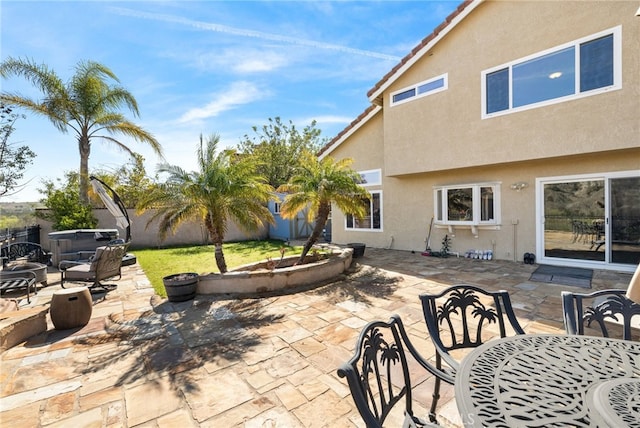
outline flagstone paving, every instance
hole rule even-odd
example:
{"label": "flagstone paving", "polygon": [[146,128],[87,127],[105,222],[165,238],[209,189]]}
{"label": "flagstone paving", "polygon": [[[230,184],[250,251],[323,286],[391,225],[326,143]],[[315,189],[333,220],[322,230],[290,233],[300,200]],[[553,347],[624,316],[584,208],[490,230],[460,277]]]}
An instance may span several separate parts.
{"label": "flagstone paving", "polygon": [[[363,426],[349,393],[346,381],[337,377],[336,368],[350,357],[360,329],[372,319],[388,319],[394,312],[401,316],[413,342],[426,358],[433,356],[418,297],[420,293],[438,291],[451,284],[463,282],[477,284],[491,290],[508,289],[519,319],[527,333],[562,332],[560,291],[564,290],[585,291],[574,287],[530,282],[529,278],[536,266],[512,262],[456,258],[438,259],[404,251],[367,249],[364,257],[356,259],[348,273],[327,284],[287,294],[242,298],[200,296],[189,302],[173,303],[154,295],[150,284],[139,265],[126,266],[116,288],[105,294],[95,294],[91,322],[81,329],[56,331],[48,318],[48,330],[2,353],[0,383],[0,427],[348,427]],[[431,376],[415,371],[414,411],[424,417],[431,402]],[[626,288],[632,275],[607,271],[595,271],[592,288]],[[451,386],[443,388],[439,409],[442,424],[460,426]],[[53,292],[60,289],[57,274],[51,272],[48,287],[41,289],[29,306],[49,305]]]}

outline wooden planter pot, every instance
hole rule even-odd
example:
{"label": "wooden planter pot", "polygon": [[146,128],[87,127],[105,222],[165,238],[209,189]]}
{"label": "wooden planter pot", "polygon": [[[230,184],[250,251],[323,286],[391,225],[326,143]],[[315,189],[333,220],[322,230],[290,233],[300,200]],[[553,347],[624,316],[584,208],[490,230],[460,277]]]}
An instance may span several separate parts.
{"label": "wooden planter pot", "polygon": [[350,243],[346,246],[353,249],[353,258],[358,258],[364,256],[366,245],[363,243]]}
{"label": "wooden planter pot", "polygon": [[199,279],[199,275],[196,273],[178,273],[163,278],[163,282],[169,302],[181,302],[193,299],[196,295],[196,291]]}

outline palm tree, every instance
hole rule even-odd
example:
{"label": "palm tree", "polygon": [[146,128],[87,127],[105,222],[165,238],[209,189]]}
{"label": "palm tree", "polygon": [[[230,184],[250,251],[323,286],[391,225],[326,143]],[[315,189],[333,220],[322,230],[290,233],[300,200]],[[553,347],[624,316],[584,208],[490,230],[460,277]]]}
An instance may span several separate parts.
{"label": "palm tree", "polygon": [[43,64],[37,64],[31,60],[8,57],[0,66],[0,77],[7,78],[12,76],[23,77],[43,93],[43,98],[39,100],[5,92],[0,93],[0,101],[12,105],[20,107],[48,118],[59,131],[66,133],[71,129],[76,135],[80,157],[80,185],[79,194],[82,201],[88,204],[88,161],[90,154],[92,141],[97,138],[111,144],[133,156],[134,152],[124,143],[118,140],[114,135],[121,135],[149,145],[158,155],[162,156],[162,150],[158,141],[149,133],[126,118],[118,111],[125,105],[135,116],[139,116],[138,105],[132,94],[121,86],[109,84],[108,79],[119,82],[117,77],[107,66],[91,61],[81,61],[76,65],[73,77],[66,83],[52,70]]}
{"label": "palm tree", "polygon": [[180,224],[187,220],[195,220],[203,223],[215,248],[215,258],[218,269],[222,274],[228,271],[222,247],[228,223],[232,220],[245,231],[252,231],[267,223],[274,223],[273,217],[265,204],[273,197],[273,189],[262,176],[256,175],[254,164],[241,157],[237,156],[234,150],[228,149],[216,154],[219,139],[219,135],[211,135],[206,142],[200,134],[200,143],[197,153],[198,172],[188,172],[179,167],[165,163],[158,166],[158,172],[168,174],[167,180],[143,198],[138,207],[142,211],[153,208],[158,209],[148,222],[160,219],[159,228],[160,238],[164,239],[169,231],[173,233]]}
{"label": "palm tree", "polygon": [[303,263],[306,255],[319,238],[328,218],[333,202],[344,214],[351,214],[357,217],[363,217],[366,213],[368,205],[367,201],[370,196],[369,192],[357,183],[361,182],[360,174],[350,168],[352,160],[348,158],[336,161],[329,157],[320,160],[311,153],[306,152],[301,156],[300,165],[294,173],[288,183],[279,187],[278,191],[288,193],[282,204],[280,213],[283,218],[292,219],[302,210],[307,209],[307,221],[315,221],[314,229],[305,244],[301,255],[297,263]]}

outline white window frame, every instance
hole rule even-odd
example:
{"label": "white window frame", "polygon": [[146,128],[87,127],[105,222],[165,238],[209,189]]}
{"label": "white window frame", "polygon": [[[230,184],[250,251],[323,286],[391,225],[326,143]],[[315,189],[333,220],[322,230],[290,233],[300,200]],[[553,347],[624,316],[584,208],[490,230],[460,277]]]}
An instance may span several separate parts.
{"label": "white window frame", "polygon": [[[402,104],[408,102],[444,91],[448,89],[448,72],[443,74],[420,82],[408,87],[395,91],[390,94],[390,106],[394,106]],[[443,86],[438,88],[419,93],[418,92],[419,87],[433,82],[437,81],[439,80],[443,80]],[[415,92],[414,95],[408,97],[402,100],[395,102],[394,100],[394,96],[401,93],[412,90],[412,88]]]}
{"label": "white window frame", "polygon": [[[465,226],[499,226],[501,223],[501,207],[500,196],[501,182],[484,183],[460,184],[444,186],[435,186],[433,194],[434,200],[434,223],[438,225]],[[448,205],[448,192],[451,190],[458,190],[461,189],[472,189],[472,206],[473,216],[469,221],[449,220]],[[490,187],[493,191],[493,219],[489,220],[481,220],[481,188]],[[442,208],[442,213],[439,212],[439,208]]]}
{"label": "white window frame", "polygon": [[[481,72],[481,118],[485,119],[555,104],[586,97],[600,94],[614,90],[622,89],[622,26],[617,26],[543,51],[485,70]],[[574,46],[575,60],[575,90],[573,94],[513,108],[513,89],[512,70],[514,66]],[[613,34],[613,85],[582,92],[580,92],[580,44]],[[487,114],[487,75],[508,68],[509,82],[509,105],[507,109]]]}
{"label": "white window frame", "polygon": [[[356,218],[349,214],[345,214],[345,230],[352,231],[377,232],[383,232],[383,199],[382,190],[369,191],[371,195],[375,194],[379,194],[379,204],[380,202],[379,216],[380,228],[373,228],[373,218],[371,218],[370,227],[366,228],[362,227],[348,227],[348,220],[350,216],[353,217],[353,221],[354,225],[357,220]],[[369,212],[371,213],[371,217],[373,217],[373,198],[369,198]]]}
{"label": "white window frame", "polygon": [[281,210],[281,202],[274,202],[274,214],[280,214]]}
{"label": "white window frame", "polygon": [[359,184],[363,187],[380,185],[382,184],[381,175],[382,177],[381,170],[382,169],[371,169],[373,170],[368,170],[358,171],[358,172],[361,176],[361,177],[366,174],[371,175],[375,175],[378,177],[372,177],[375,179],[374,181],[361,183]]}

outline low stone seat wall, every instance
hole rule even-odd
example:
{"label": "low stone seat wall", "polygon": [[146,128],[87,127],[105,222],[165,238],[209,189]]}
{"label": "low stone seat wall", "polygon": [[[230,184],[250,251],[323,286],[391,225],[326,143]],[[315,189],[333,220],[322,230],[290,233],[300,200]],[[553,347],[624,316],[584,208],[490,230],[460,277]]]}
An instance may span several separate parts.
{"label": "low stone seat wall", "polygon": [[0,313],[0,352],[8,349],[26,340],[31,337],[46,331],[47,329],[46,315],[48,311],[48,307],[37,307]]}

